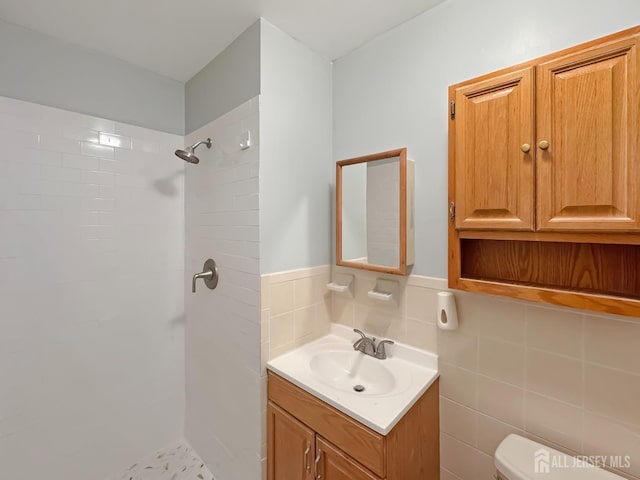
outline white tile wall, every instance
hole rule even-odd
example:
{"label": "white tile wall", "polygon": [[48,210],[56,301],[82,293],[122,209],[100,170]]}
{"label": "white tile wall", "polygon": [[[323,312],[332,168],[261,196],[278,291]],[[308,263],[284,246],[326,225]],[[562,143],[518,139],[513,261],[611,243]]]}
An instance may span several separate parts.
{"label": "white tile wall", "polygon": [[[171,152],[184,141],[182,137],[116,123],[111,121],[0,97],[0,461],[2,477],[16,480],[40,477],[52,479],[103,478],[181,436],[184,410],[183,311],[183,166]],[[153,145],[153,154],[139,145]],[[100,143],[101,132],[111,140]],[[116,137],[122,139],[120,147],[114,146]]]}
{"label": "white tile wall", "polygon": [[332,271],[355,274],[355,299],[332,293],[332,320],[363,329],[379,337],[391,338],[439,353],[441,377],[441,456],[442,478],[468,480],[491,480],[494,472],[492,456],[499,442],[509,433],[517,433],[573,454],[631,456],[631,466],[615,473],[634,480],[640,476],[640,320],[545,306],[484,295],[456,292],[460,329],[451,332],[438,330],[435,325],[437,291],[446,289],[446,281],[417,276],[396,277],[401,283],[401,294],[397,305],[390,306],[372,301],[365,295],[374,285],[378,274],[333,266]]}
{"label": "white tile wall", "polygon": [[[215,477],[224,480],[259,479],[261,470],[261,425],[260,353],[261,335],[258,203],[258,168],[259,164],[258,99],[257,97],[188,136],[185,143],[190,144],[208,137],[214,139],[211,151],[201,146],[197,152],[201,162],[197,165],[188,165],[186,172],[186,244],[185,281],[201,270],[205,259],[212,258],[218,263],[220,278],[216,291],[208,290],[199,282],[197,294],[191,294],[189,284],[185,299],[187,318],[186,360],[187,364],[187,397],[186,438],[207,464]],[[254,147],[245,151],[239,151],[240,134],[250,128]]]}

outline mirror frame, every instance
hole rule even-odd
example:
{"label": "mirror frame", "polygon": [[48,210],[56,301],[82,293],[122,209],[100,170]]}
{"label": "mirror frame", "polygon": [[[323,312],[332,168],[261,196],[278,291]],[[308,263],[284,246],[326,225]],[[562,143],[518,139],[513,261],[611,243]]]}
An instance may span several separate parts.
{"label": "mirror frame", "polygon": [[[407,147],[344,160],[336,162],[336,265],[379,272],[402,275],[407,275],[407,151]],[[400,226],[399,231],[400,251],[398,268],[379,265],[372,265],[349,261],[342,258],[342,234],[343,230],[342,219],[342,168],[346,166],[391,158],[399,157],[400,175]]]}

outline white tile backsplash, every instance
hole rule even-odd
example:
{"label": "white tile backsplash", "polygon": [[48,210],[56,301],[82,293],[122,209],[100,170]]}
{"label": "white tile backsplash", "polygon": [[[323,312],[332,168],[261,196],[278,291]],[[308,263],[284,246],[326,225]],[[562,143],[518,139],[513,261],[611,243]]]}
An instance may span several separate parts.
{"label": "white tile backsplash", "polygon": [[[184,410],[183,258],[182,249],[184,238],[183,165],[173,157],[173,150],[184,143],[180,136],[156,132],[146,138],[158,148],[144,173],[120,167],[140,183],[134,195],[113,189],[113,172],[99,172],[100,159],[81,152],[113,158],[113,147],[96,150],[99,132],[113,133],[116,128],[129,128],[111,121],[0,97],[0,332],[0,476],[15,479],[45,477],[54,480],[77,478],[103,478],[181,436]],[[156,183],[176,174],[170,180],[175,191],[170,195],[156,188]],[[114,163],[131,164],[140,159],[132,157]]]}

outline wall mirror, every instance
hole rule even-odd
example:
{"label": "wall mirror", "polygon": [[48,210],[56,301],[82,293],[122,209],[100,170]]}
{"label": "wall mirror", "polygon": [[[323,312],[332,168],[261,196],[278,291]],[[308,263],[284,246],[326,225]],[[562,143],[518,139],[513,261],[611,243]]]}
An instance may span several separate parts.
{"label": "wall mirror", "polygon": [[414,197],[413,184],[414,162],[407,159],[406,147],[399,149],[336,162],[336,261],[337,265],[395,274],[407,275],[407,266],[413,264],[414,250],[414,224],[413,213]]}

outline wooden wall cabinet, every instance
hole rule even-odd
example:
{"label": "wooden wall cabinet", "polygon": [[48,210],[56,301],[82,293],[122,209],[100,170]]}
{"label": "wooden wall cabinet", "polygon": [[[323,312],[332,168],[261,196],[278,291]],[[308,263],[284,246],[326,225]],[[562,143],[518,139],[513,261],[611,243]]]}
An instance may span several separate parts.
{"label": "wooden wall cabinet", "polygon": [[439,396],[438,381],[432,385],[387,436],[382,436],[275,374],[268,372],[267,442],[267,480],[439,480]]}
{"label": "wooden wall cabinet", "polygon": [[457,86],[453,92],[455,105],[455,223],[457,229],[503,229],[532,231],[534,227],[534,183],[533,162],[529,150],[522,152],[521,144],[532,144],[534,136],[533,110],[534,104],[534,70],[532,66]]}
{"label": "wooden wall cabinet", "polygon": [[523,64],[450,87],[449,154],[449,190],[450,212],[449,241],[449,284],[452,288],[503,295],[561,305],[629,315],[640,315],[640,278],[635,272],[640,254],[640,116],[640,26]]}

